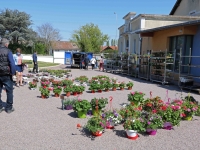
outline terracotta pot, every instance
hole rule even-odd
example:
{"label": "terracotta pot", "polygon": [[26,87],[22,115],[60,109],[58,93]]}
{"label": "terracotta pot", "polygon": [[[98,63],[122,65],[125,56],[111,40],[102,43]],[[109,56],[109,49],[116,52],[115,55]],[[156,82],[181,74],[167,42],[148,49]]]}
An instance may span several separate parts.
{"label": "terracotta pot", "polygon": [[99,93],[102,93],[102,90],[98,90]]}
{"label": "terracotta pot", "polygon": [[66,95],[68,97],[72,94],[69,92],[67,92]]}
{"label": "terracotta pot", "polygon": [[91,90],[91,93],[95,93],[95,90]]}
{"label": "terracotta pot", "polygon": [[112,91],[116,91],[116,88],[112,88]]}
{"label": "terracotta pot", "polygon": [[54,94],[55,97],[59,97],[61,95],[57,93],[54,93]]}
{"label": "terracotta pot", "polygon": [[42,94],[41,93],[41,97],[42,99],[46,99],[46,96]]}
{"label": "terracotta pot", "polygon": [[96,132],[92,132],[92,135],[97,136],[101,136],[103,132],[102,131],[98,131]]}
{"label": "terracotta pot", "polygon": [[77,92],[73,92],[73,95],[76,96],[77,96]]}
{"label": "terracotta pot", "polygon": [[109,92],[109,89],[105,89],[105,92]]}
{"label": "terracotta pot", "polygon": [[120,90],[124,90],[125,89],[120,87]]}
{"label": "terracotta pot", "polygon": [[79,95],[80,93],[80,95],[84,93],[82,92],[78,92]]}
{"label": "terracotta pot", "polygon": [[128,90],[132,90],[132,87],[128,87]]}

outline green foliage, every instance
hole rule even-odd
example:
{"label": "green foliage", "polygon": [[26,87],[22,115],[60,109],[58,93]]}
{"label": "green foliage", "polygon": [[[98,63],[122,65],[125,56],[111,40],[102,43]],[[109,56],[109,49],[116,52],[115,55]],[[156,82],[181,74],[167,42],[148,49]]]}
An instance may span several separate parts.
{"label": "green foliage", "polygon": [[135,120],[131,119],[127,119],[124,124],[123,126],[125,130],[134,130],[138,132],[145,132],[146,131],[145,126],[145,121],[141,118],[139,118]]}
{"label": "green foliage", "polygon": [[35,82],[29,82],[29,87],[32,88],[36,88],[37,87],[37,83]]}
{"label": "green foliage", "polygon": [[76,43],[80,49],[84,52],[98,52],[100,51],[100,47],[104,44],[104,42],[108,41],[108,35],[104,35],[100,30],[98,26],[91,23],[92,24],[87,24],[83,26],[78,30],[74,31],[73,35],[72,33],[71,42],[72,42]]}
{"label": "green foliage", "polygon": [[68,92],[72,92],[72,86],[65,86],[63,89],[63,90],[66,94]]}
{"label": "green foliage", "polygon": [[133,87],[133,82],[130,82],[130,81],[125,85],[128,87]]}
{"label": "green foliage", "polygon": [[112,84],[108,81],[107,80],[104,84],[104,88],[106,89],[110,89],[112,86]]}
{"label": "green foliage", "polygon": [[63,87],[64,86],[71,86],[73,83],[73,81],[71,80],[62,80]]}
{"label": "green foliage", "polygon": [[47,54],[45,53],[46,47],[44,44],[45,43],[37,42],[35,44],[35,52],[36,50],[38,54]]}
{"label": "green foliage", "polygon": [[60,94],[62,91],[62,87],[60,86],[54,86],[53,91],[53,93]]}
{"label": "green foliage", "polygon": [[47,96],[51,95],[50,94],[50,90],[49,92],[48,88],[40,87],[39,90],[40,91],[42,95]]}
{"label": "green foliage", "polygon": [[73,110],[76,111],[80,111],[84,112],[89,110],[91,107],[90,101],[89,103],[87,100],[79,100],[75,101],[75,103],[73,105]]}
{"label": "green foliage", "polygon": [[126,85],[125,82],[121,82],[119,85],[120,88],[125,88]]}
{"label": "green foliage", "polygon": [[162,127],[163,127],[163,121],[161,117],[162,116],[160,116],[156,114],[149,114],[146,118],[142,118],[145,120],[145,128],[148,129],[155,129],[153,130],[158,129]]}
{"label": "green foliage", "polygon": [[102,119],[99,117],[93,117],[89,119],[85,127],[85,128],[94,133],[98,131],[103,131],[101,130],[105,129],[106,125],[106,121]]}
{"label": "green foliage", "polygon": [[99,110],[103,110],[101,109],[105,108],[106,104],[108,104],[108,99],[106,98],[102,98],[96,99],[98,98],[93,98],[90,103],[92,108],[92,109]]}
{"label": "green foliage", "polygon": [[68,98],[63,100],[63,105],[66,106],[72,105],[78,100],[73,98],[74,99],[72,99]]}
{"label": "green foliage", "polygon": [[128,93],[128,101],[129,101],[135,104],[135,105],[139,105],[139,104],[144,102],[144,94],[142,92],[138,92],[137,91],[133,92],[132,91],[129,95]]}

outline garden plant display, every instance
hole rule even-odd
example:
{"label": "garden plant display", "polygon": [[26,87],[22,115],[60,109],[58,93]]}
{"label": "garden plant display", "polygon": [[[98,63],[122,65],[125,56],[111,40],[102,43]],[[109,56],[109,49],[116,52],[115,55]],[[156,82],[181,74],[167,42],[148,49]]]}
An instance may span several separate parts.
{"label": "garden plant display", "polygon": [[131,90],[134,84],[132,84],[134,83],[130,81],[126,84],[126,88],[127,86],[129,90]]}
{"label": "garden plant display", "polygon": [[64,99],[63,102],[64,108],[67,110],[69,110],[73,109],[73,104],[76,103],[74,102],[78,100],[75,98],[72,99],[68,98],[66,99]]}
{"label": "garden plant display", "polygon": [[111,127],[121,123],[122,119],[121,115],[115,110],[111,111],[113,110],[108,110],[110,111],[106,111],[102,113],[102,118],[105,118],[106,119],[106,123],[107,127],[110,127],[111,125]]}
{"label": "garden plant display", "polygon": [[128,101],[130,101],[132,105],[134,105],[138,106],[144,102],[145,101],[144,98],[144,94],[142,92],[138,92],[136,91],[134,92],[130,92],[132,93],[128,94]]}
{"label": "garden plant display", "polygon": [[40,91],[42,96],[45,96],[45,98],[49,96],[50,94],[50,92],[47,87],[40,86],[42,87],[39,88],[39,92]]}
{"label": "garden plant display", "polygon": [[106,107],[106,104],[108,104],[108,99],[106,98],[98,98],[100,99],[96,98],[93,98],[90,103],[92,108],[93,115],[97,116],[101,111],[102,109]]}
{"label": "garden plant display", "polygon": [[37,82],[29,82],[29,87],[32,89],[37,87]]}
{"label": "garden plant display", "polygon": [[124,89],[126,85],[125,82],[119,82],[119,85],[118,85],[122,91]]}
{"label": "garden plant display", "polygon": [[91,106],[90,102],[87,101],[89,100],[84,100],[78,99],[73,105],[73,110],[77,112],[78,113],[78,117],[81,118],[86,118],[86,114],[89,109],[90,111]]}
{"label": "garden plant display", "polygon": [[62,87],[60,86],[54,86],[53,89],[53,93],[59,95],[60,95],[62,91]]}
{"label": "garden plant display", "polygon": [[48,81],[41,81],[41,86],[45,87],[49,87],[50,86],[50,82]]}

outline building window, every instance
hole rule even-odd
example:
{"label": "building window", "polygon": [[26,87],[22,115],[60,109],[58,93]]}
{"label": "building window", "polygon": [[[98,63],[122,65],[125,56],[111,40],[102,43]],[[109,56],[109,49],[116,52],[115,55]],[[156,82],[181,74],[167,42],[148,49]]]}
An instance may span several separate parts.
{"label": "building window", "polygon": [[[170,37],[169,48],[169,53],[173,53],[174,55],[174,69],[173,71],[175,72],[179,72],[179,62],[182,61],[182,65],[186,65],[189,64],[191,59],[188,56],[191,56],[192,52],[191,53],[192,46],[193,36],[189,35],[182,35],[184,36],[180,36]],[[190,68],[186,66],[182,66],[181,71],[181,73],[188,73],[190,72]],[[182,56],[186,56],[188,57],[182,57],[182,60],[180,60],[180,51]]]}
{"label": "building window", "polygon": [[134,39],[133,44],[133,53],[136,54],[136,39]]}

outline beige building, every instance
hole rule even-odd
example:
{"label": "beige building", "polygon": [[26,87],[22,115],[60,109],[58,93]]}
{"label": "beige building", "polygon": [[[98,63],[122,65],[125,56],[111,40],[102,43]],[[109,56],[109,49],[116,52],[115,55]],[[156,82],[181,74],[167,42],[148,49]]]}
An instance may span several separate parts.
{"label": "beige building", "polygon": [[189,16],[200,16],[200,0],[177,0],[177,1],[172,9],[170,13],[170,15]]}
{"label": "beige building", "polygon": [[125,21],[124,25],[123,25],[118,28],[119,32],[118,47],[118,51],[121,55],[121,53],[126,53],[128,52],[132,54],[142,54],[146,53],[146,50],[151,50],[152,48],[152,41],[151,37],[145,37],[141,38],[139,34],[135,33],[138,31],[154,28],[163,26],[176,24],[188,21],[194,20],[198,20],[199,18],[200,17],[190,16],[181,16],[161,15],[141,14],[140,14],[136,16],[136,13],[132,12],[129,12],[128,14],[123,17],[124,21]]}

